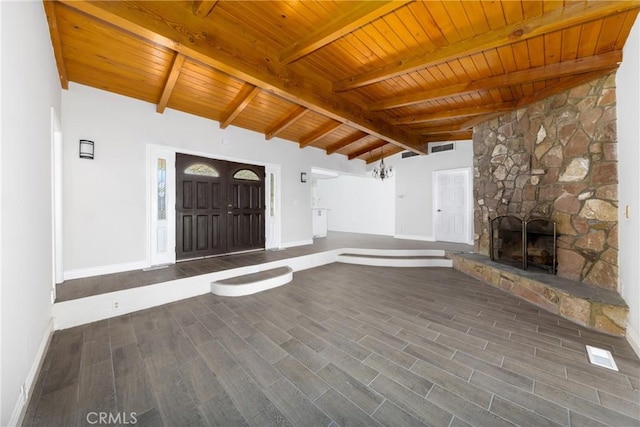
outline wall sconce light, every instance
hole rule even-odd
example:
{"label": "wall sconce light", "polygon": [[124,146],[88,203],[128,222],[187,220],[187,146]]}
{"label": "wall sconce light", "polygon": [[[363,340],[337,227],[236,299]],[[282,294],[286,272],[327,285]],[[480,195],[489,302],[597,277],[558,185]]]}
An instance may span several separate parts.
{"label": "wall sconce light", "polygon": [[79,157],[85,159],[94,159],[94,143],[93,141],[81,139],[79,142]]}
{"label": "wall sconce light", "polygon": [[307,181],[307,173],[305,172],[301,172],[300,177],[301,184],[302,183],[306,183]]}

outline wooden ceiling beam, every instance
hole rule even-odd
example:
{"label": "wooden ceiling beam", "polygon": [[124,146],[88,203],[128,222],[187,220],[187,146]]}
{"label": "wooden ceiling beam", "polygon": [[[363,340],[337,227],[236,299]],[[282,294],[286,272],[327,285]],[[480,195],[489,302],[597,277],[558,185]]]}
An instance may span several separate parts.
{"label": "wooden ceiling beam", "polygon": [[378,111],[412,105],[459,95],[517,85],[541,81],[552,78],[557,78],[571,75],[614,67],[622,61],[622,51],[619,50],[592,56],[514,72],[477,80],[472,82],[453,85],[397,97],[373,103],[369,107],[370,111]]}
{"label": "wooden ceiling beam", "polygon": [[352,160],[361,156],[388,145],[388,142],[384,141],[379,141],[379,142],[373,145],[365,147],[355,152],[348,155],[348,160]]}
{"label": "wooden ceiling beam", "polygon": [[[607,70],[602,70],[594,71],[567,78],[553,85],[540,90],[533,94],[520,99],[517,103],[514,109],[518,109],[557,94],[597,79],[614,71],[618,67]],[[498,117],[502,116],[505,112],[494,112],[488,114],[472,118],[462,124],[460,129],[471,129],[475,126]]]}
{"label": "wooden ceiling beam", "polygon": [[265,135],[266,140],[270,140],[300,119],[306,115],[310,111],[306,108],[298,106],[297,108],[281,120],[266,132]]}
{"label": "wooden ceiling beam", "polygon": [[394,61],[388,61],[388,64],[360,74],[352,76],[334,83],[333,90],[339,92],[350,90],[378,82],[476,53],[521,41],[527,40],[544,34],[564,29],[610,15],[635,9],[640,7],[637,1],[595,1],[586,3],[582,2],[555,9],[551,12],[526,20],[461,41],[433,51],[424,51],[406,58],[400,58]]}
{"label": "wooden ceiling beam", "polygon": [[[349,100],[333,93],[329,81],[313,79],[279,63],[276,52],[265,52],[255,48],[240,50],[235,42],[232,46],[211,22],[190,13],[184,14],[184,5],[180,2],[155,2],[133,1],[102,2],[67,0],[58,0],[69,7],[136,36],[181,53],[188,58],[201,62],[217,70],[254,85],[277,96],[310,109],[315,112],[416,153],[423,153],[418,137],[390,124],[386,115],[377,115]],[[175,21],[175,16],[180,16],[180,22]]]}
{"label": "wooden ceiling beam", "polygon": [[233,121],[250,103],[260,92],[260,88],[257,87],[250,84],[245,84],[236,97],[228,111],[223,116],[220,121],[220,128],[224,129],[233,122]]}
{"label": "wooden ceiling beam", "polygon": [[290,64],[344,36],[345,35],[409,3],[412,0],[393,0],[389,1],[369,1],[361,2],[355,7],[347,13],[340,14],[334,19],[321,26],[301,40],[282,50],[279,56],[280,62],[284,64]]}
{"label": "wooden ceiling beam", "polygon": [[369,164],[376,162],[382,159],[383,158],[389,157],[400,152],[404,151],[401,147],[394,146],[390,147],[389,147],[380,154],[374,155],[369,158],[366,159],[366,163]]}
{"label": "wooden ceiling beam", "polygon": [[343,125],[343,123],[337,122],[331,122],[326,125],[321,127],[310,135],[302,139],[299,143],[300,149],[311,145],[332,132]]}
{"label": "wooden ceiling beam", "polygon": [[387,99],[372,103],[368,106],[370,111],[380,111],[407,106],[413,105],[425,102],[441,99],[455,95],[460,95],[474,91],[468,87],[470,87],[472,83],[461,83],[457,84],[419,92],[412,92],[411,94]]}
{"label": "wooden ceiling beam", "polygon": [[573,88],[597,79],[606,75],[614,71],[617,67],[617,66],[608,70],[600,70],[582,74],[566,78],[553,85],[547,87],[538,91],[531,95],[525,97],[518,100],[516,108],[520,108],[561,93]]}
{"label": "wooden ceiling beam", "polygon": [[448,134],[432,135],[428,135],[423,137],[423,141],[427,143],[436,142],[456,141],[461,140],[467,140],[472,139],[473,134],[473,130],[464,130],[466,131],[453,132]]}
{"label": "wooden ceiling beam", "polygon": [[438,134],[449,133],[454,132],[462,130],[459,123],[454,125],[445,125],[439,126],[423,127],[413,128],[409,129],[409,132],[416,135]]}
{"label": "wooden ceiling beam", "polygon": [[209,16],[217,4],[219,0],[208,1],[210,0],[195,0],[194,3],[193,10],[194,14],[201,17],[205,17]]}
{"label": "wooden ceiling beam", "polygon": [[451,118],[474,116],[502,111],[509,111],[516,108],[516,102],[505,102],[505,103],[486,105],[439,111],[439,112],[397,118],[392,121],[397,124],[401,125],[408,124],[422,123],[427,122]]}
{"label": "wooden ceiling beam", "polygon": [[52,43],[55,60],[62,89],[68,89],[69,83],[68,75],[64,58],[61,39],[58,22],[57,20],[56,7],[54,3],[49,1],[43,1],[44,9],[49,26],[49,30]]}
{"label": "wooden ceiling beam", "polygon": [[365,139],[369,137],[370,135],[360,132],[357,133],[349,136],[339,141],[328,146],[326,150],[327,155],[330,155],[350,145]]}
{"label": "wooden ceiling beam", "polygon": [[468,129],[466,130],[473,129],[477,125],[485,122],[499,117],[505,114],[504,112],[492,112],[494,113],[489,113],[482,115],[476,116],[466,121],[461,125],[461,129]]}
{"label": "wooden ceiling beam", "polygon": [[177,81],[181,72],[185,59],[184,54],[176,53],[175,57],[165,83],[162,94],[155,110],[159,113],[163,113],[167,105],[171,95],[175,87]]}

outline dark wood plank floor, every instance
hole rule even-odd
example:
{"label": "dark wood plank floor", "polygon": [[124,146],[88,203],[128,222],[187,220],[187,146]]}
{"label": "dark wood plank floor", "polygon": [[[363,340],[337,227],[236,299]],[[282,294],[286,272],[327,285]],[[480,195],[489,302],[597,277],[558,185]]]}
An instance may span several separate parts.
{"label": "dark wood plank floor", "polygon": [[[101,412],[121,417],[120,422],[135,413],[137,425],[164,426],[218,425],[223,426],[310,425],[463,426],[542,425],[629,426],[640,425],[640,362],[625,340],[589,331],[448,268],[386,268],[334,264],[295,273],[293,283],[251,296],[228,298],[207,295],[55,333],[36,384],[24,426],[57,426],[88,425]],[[613,351],[620,373],[589,365],[583,344],[591,344]]]}

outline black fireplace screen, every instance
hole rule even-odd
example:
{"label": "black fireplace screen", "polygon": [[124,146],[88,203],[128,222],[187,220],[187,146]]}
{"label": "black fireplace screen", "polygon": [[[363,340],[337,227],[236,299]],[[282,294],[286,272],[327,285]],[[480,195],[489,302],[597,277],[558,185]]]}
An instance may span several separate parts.
{"label": "black fireplace screen", "polygon": [[524,220],[514,215],[501,215],[490,220],[490,254],[491,260],[518,267],[526,270],[530,268],[542,270],[556,275],[557,262],[556,251],[557,234],[555,222],[541,218],[533,218]]}

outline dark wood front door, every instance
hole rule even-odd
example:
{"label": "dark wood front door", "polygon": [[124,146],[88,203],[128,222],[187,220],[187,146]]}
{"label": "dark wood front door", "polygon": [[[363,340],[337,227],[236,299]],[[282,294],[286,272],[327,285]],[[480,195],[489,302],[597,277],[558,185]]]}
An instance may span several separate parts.
{"label": "dark wood front door", "polygon": [[176,154],[177,195],[176,200],[176,260],[184,260],[224,254],[234,252],[264,248],[264,233],[265,227],[264,208],[264,168],[260,167],[182,154]]}
{"label": "dark wood front door", "polygon": [[228,225],[227,243],[229,252],[245,251],[264,247],[265,237],[265,208],[264,167],[235,163],[229,163],[229,170],[228,193],[229,204],[228,219],[232,223]]}

